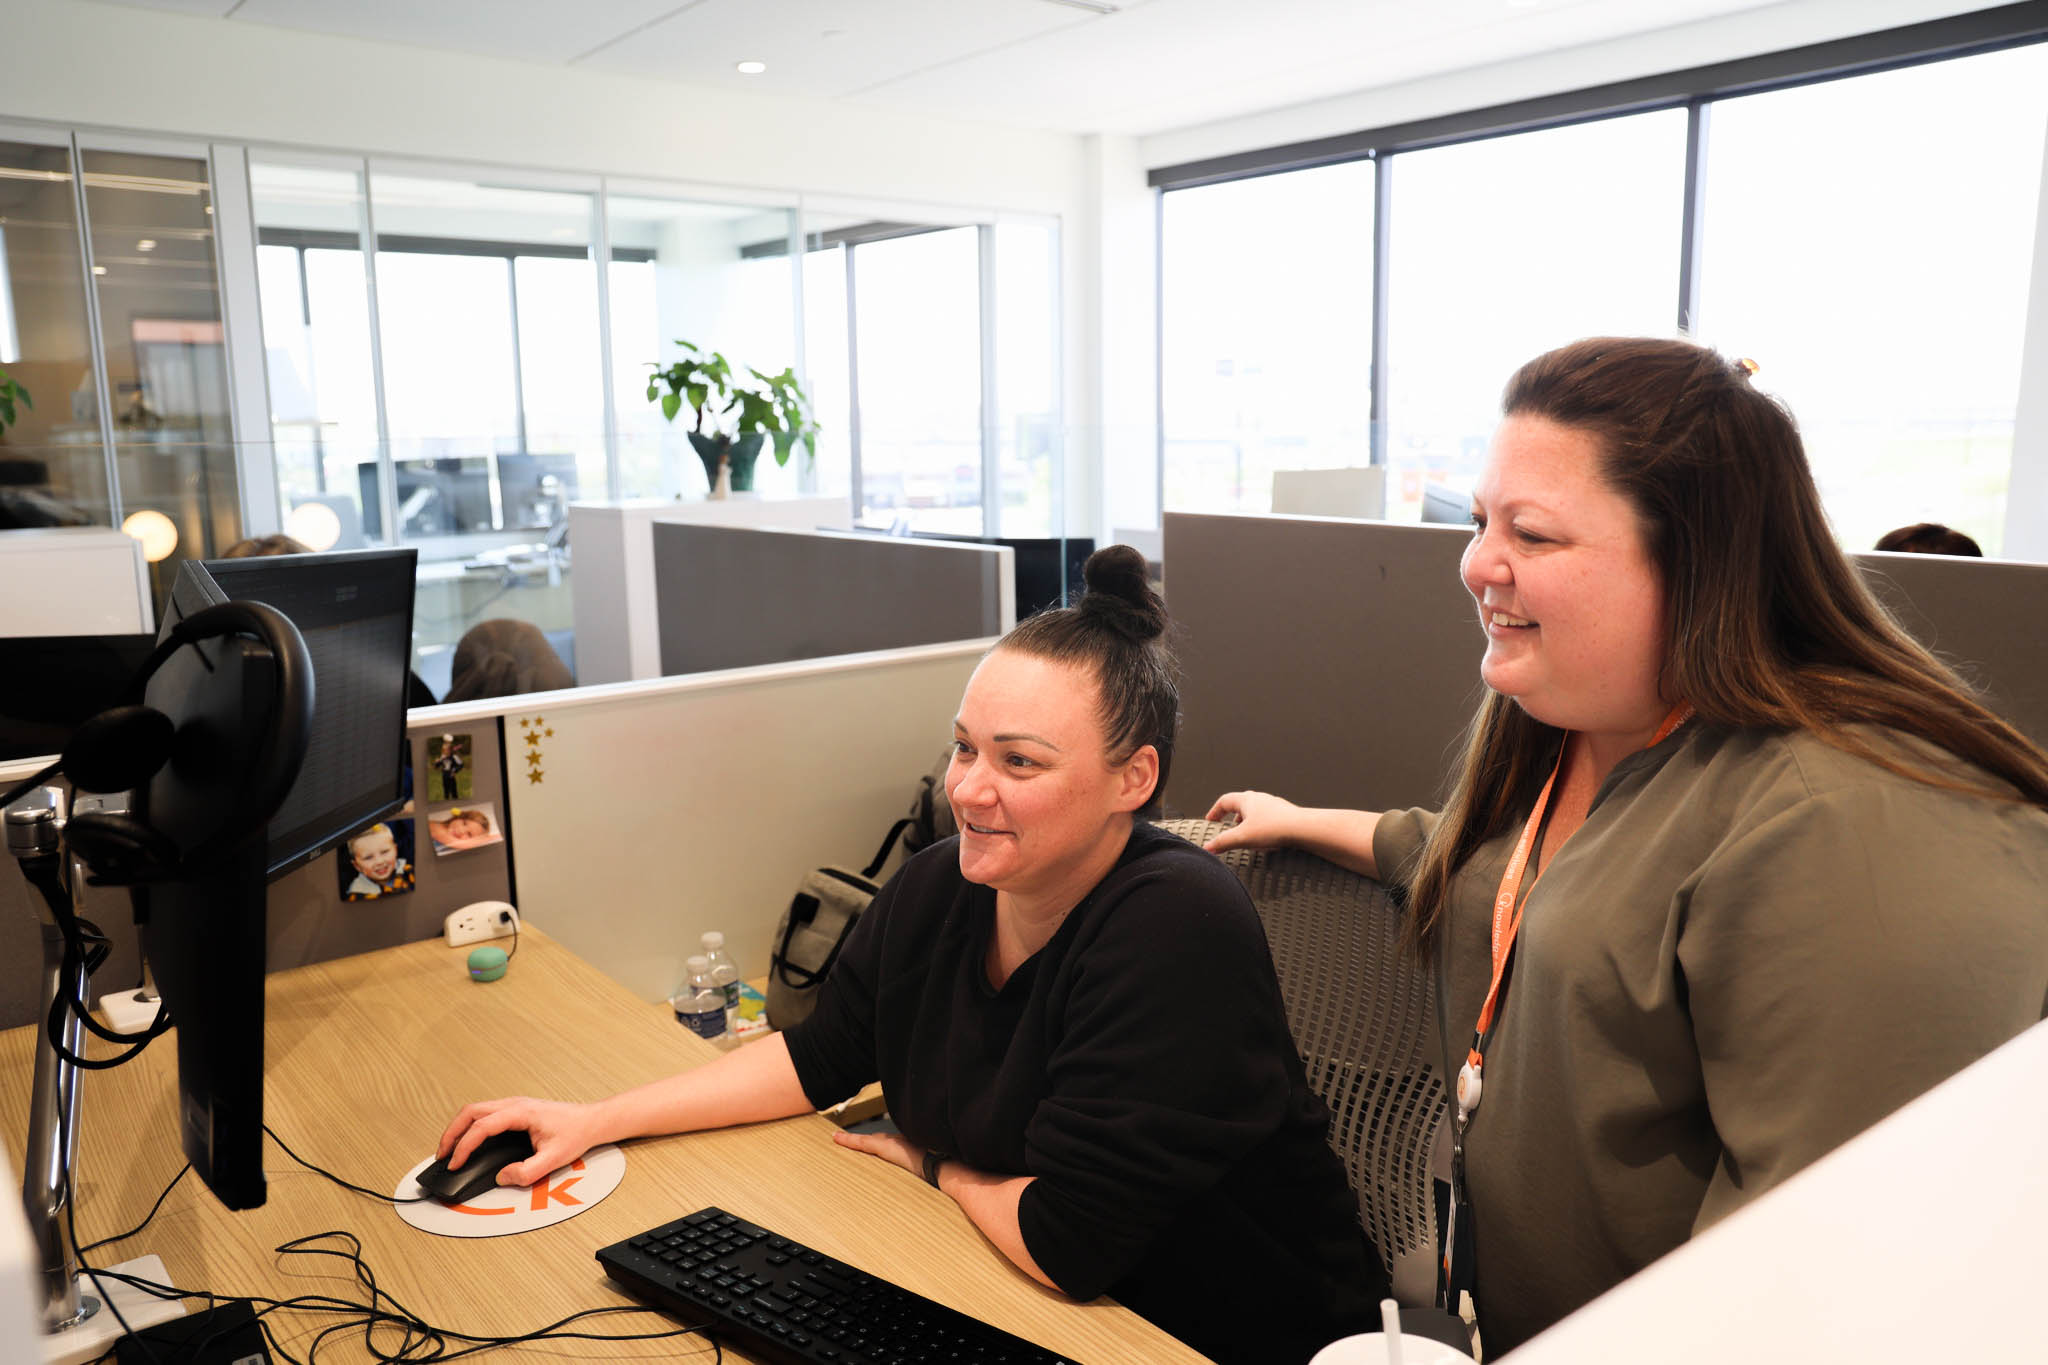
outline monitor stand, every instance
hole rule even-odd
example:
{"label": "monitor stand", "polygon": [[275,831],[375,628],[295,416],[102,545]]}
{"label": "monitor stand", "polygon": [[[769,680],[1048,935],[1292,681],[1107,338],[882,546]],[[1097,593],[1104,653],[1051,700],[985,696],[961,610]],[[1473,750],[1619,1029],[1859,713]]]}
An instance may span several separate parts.
{"label": "monitor stand", "polygon": [[[63,936],[50,909],[42,910],[43,973],[22,1198],[42,1288],[43,1358],[47,1365],[75,1365],[100,1357],[125,1333],[184,1315],[179,1299],[162,1299],[114,1279],[79,1272],[65,1217],[71,1186],[66,1174],[75,1170],[79,1123],[79,1069],[60,1058],[44,1025],[59,991],[73,987],[84,1000],[89,980],[81,963],[70,981],[65,980]],[[6,810],[7,846],[43,899],[64,894],[60,877],[56,788],[44,788]],[[168,1285],[167,1272],[159,1257],[148,1255],[108,1268],[116,1272]],[[64,1047],[74,1055],[82,1055],[85,1030],[74,1015],[63,1028]]]}

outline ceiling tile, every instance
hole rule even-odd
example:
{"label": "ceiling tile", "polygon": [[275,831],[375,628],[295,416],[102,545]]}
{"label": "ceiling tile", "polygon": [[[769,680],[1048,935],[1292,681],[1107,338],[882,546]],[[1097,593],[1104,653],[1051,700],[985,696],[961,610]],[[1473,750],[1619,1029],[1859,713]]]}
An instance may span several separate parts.
{"label": "ceiling tile", "polygon": [[[578,64],[589,68],[776,95],[834,97],[865,89],[880,82],[998,50],[1052,32],[1090,27],[1102,21],[1097,14],[1041,0],[705,0],[588,56]],[[768,69],[755,77],[736,73],[735,62],[761,60]]]}
{"label": "ceiling tile", "polygon": [[689,0],[345,0],[246,0],[233,14],[233,20],[395,43],[546,63],[565,63],[587,51],[686,7]]}

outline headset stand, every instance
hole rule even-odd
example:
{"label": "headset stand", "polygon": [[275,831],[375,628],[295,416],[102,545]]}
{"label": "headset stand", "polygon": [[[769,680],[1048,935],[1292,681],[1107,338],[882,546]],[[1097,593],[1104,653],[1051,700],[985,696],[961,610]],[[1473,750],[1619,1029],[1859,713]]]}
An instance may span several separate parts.
{"label": "headset stand", "polygon": [[[53,1001],[70,986],[85,1000],[89,980],[81,963],[72,982],[64,981],[62,933],[47,905],[41,909],[43,954],[42,988],[23,1185],[23,1207],[41,1264],[44,1321],[43,1358],[47,1365],[74,1365],[101,1357],[125,1331],[167,1321],[185,1314],[178,1299],[161,1299],[114,1279],[79,1273],[65,1218],[70,1173],[76,1170],[80,1104],[78,1069],[58,1056],[45,1027]],[[59,882],[59,789],[43,788],[5,811],[7,845],[38,892]],[[162,1261],[151,1254],[108,1269],[159,1283],[169,1283]],[[74,1016],[63,1027],[65,1049],[82,1056],[84,1028]],[[106,1308],[111,1299],[119,1314]]]}

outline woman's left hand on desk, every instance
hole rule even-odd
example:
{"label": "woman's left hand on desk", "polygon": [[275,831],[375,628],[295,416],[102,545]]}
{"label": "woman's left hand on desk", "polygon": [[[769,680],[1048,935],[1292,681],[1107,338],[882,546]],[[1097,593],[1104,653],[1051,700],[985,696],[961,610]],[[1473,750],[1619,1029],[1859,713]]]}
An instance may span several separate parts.
{"label": "woman's left hand on desk", "polygon": [[833,1135],[834,1142],[841,1146],[876,1156],[922,1178],[923,1149],[911,1143],[898,1133],[860,1133],[838,1132]]}

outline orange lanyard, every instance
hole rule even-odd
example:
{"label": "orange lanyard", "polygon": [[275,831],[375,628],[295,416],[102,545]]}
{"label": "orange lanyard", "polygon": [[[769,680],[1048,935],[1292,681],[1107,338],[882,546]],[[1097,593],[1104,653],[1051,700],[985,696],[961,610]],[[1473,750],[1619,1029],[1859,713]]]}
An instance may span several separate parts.
{"label": "orange lanyard", "polygon": [[[1458,1117],[1460,1129],[1479,1105],[1484,1058],[1504,982],[1506,970],[1528,898],[1516,899],[1571,736],[1567,734],[1553,769],[1542,788],[1505,869],[1495,900],[1491,927],[1492,973],[1488,991],[1482,1004],[1468,1056],[1458,1075],[1456,1090]],[[1679,703],[1669,712],[1645,748],[1660,744],[1695,713],[1690,703]],[[1540,880],[1541,872],[1530,888],[1530,897]]]}

